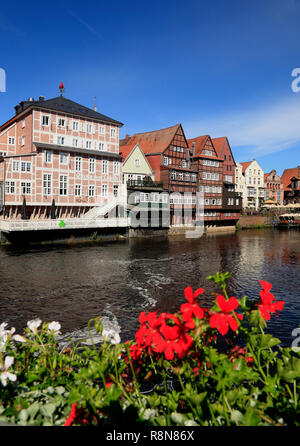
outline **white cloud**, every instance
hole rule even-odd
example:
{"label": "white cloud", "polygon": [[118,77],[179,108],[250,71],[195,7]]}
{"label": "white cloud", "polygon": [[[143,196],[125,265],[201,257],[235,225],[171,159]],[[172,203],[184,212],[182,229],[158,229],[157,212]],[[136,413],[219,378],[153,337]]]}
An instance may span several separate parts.
{"label": "white cloud", "polygon": [[195,122],[185,124],[184,127],[187,137],[194,137],[199,135],[208,134],[212,137],[227,136],[232,148],[238,148],[241,156],[244,150],[247,158],[261,157],[268,154],[288,149],[298,142],[300,147],[300,93],[286,99],[250,110],[243,110],[230,114],[225,114],[221,116],[212,116],[201,119],[201,117]]}

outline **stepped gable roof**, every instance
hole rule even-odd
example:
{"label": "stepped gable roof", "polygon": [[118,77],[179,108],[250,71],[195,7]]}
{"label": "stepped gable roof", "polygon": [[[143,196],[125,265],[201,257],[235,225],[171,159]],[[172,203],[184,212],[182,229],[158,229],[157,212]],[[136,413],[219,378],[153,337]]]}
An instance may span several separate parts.
{"label": "stepped gable roof", "polygon": [[54,111],[59,111],[65,113],[79,116],[113,124],[120,126],[124,124],[109,117],[97,112],[94,110],[77,103],[62,96],[58,96],[58,97],[47,100],[29,101],[24,101],[23,104],[22,111],[31,107],[36,109],[37,108]]}
{"label": "stepped gable roof", "polygon": [[[138,143],[144,153],[147,154],[162,153],[171,143],[174,138],[176,133],[181,125],[182,124],[176,124],[176,125],[166,128],[159,130],[141,133],[134,134],[130,139],[127,139],[126,145],[134,145]],[[123,150],[124,145],[121,144]]]}
{"label": "stepped gable roof", "polygon": [[297,166],[296,168],[285,169],[281,177],[281,180],[283,184],[284,190],[288,190],[290,189],[289,186],[292,178],[294,177],[298,178],[299,174],[299,170]]}

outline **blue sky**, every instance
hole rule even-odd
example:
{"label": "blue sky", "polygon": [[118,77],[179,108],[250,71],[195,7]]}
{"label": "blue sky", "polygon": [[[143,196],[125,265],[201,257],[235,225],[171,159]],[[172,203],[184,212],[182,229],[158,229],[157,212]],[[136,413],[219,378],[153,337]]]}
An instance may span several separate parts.
{"label": "blue sky", "polygon": [[237,162],[256,158],[265,172],[274,168],[281,174],[284,168],[300,165],[300,94],[292,91],[292,70],[300,66],[300,0],[223,0],[149,1],[80,2],[76,0],[44,3],[34,1],[5,3],[0,6],[0,67],[6,71],[6,92],[0,93],[0,123],[4,122],[14,114],[14,106],[22,100],[42,95],[48,98],[57,96],[59,83],[64,81],[66,97],[93,108],[96,96],[98,111],[124,123],[120,135],[154,130],[181,123],[188,138],[210,133],[211,137],[228,136]]}

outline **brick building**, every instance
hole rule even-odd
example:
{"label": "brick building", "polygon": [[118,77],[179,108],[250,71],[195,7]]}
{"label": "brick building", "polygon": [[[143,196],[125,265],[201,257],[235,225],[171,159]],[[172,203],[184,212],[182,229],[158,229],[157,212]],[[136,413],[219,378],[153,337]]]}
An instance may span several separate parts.
{"label": "brick building", "polygon": [[[195,215],[196,210],[195,199],[195,195],[198,189],[198,171],[192,166],[190,150],[181,123],[167,128],[155,131],[134,134],[133,136],[126,135],[124,139],[120,141],[120,151],[126,150],[124,146],[131,146],[138,144],[141,149],[144,153],[151,167],[155,172],[155,181],[162,184],[162,188],[170,193],[170,219],[172,225],[183,224],[189,224]],[[191,210],[191,216],[182,216],[181,210],[183,205]],[[185,195],[189,192],[189,196]]]}
{"label": "brick building", "polygon": [[290,204],[300,203],[300,165],[295,168],[285,169],[281,177],[282,185],[283,183],[284,199],[284,204]]}
{"label": "brick building", "polygon": [[51,205],[54,199],[57,218],[81,217],[94,207],[105,207],[115,198],[122,194],[121,170],[121,157],[119,153],[119,128],[124,124],[70,100],[64,97],[61,89],[61,95],[55,98],[46,100],[41,96],[38,101],[31,98],[18,104],[15,108],[15,116],[0,126],[0,202],[2,218],[18,219],[22,218],[22,203],[26,200],[27,212],[29,219],[50,218]]}
{"label": "brick building", "polygon": [[278,204],[282,205],[283,203],[284,195],[283,184],[280,177],[274,169],[269,173],[265,173],[264,175],[265,193],[265,201],[269,200],[273,200],[277,202]]}

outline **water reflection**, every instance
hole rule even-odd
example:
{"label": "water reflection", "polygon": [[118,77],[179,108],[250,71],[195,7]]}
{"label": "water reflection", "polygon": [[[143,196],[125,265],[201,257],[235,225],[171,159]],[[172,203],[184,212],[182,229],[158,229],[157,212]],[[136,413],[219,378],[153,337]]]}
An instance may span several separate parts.
{"label": "water reflection", "polygon": [[291,332],[300,322],[300,301],[299,297],[300,281],[299,267],[300,261],[300,232],[296,230],[286,231],[252,230],[229,234],[208,235],[198,240],[181,238],[157,239],[142,239],[87,246],[31,247],[27,249],[16,249],[9,246],[0,248],[0,322],[5,321],[20,330],[28,320],[37,316],[46,321],[58,320],[64,332],[71,332],[86,326],[88,320],[98,315],[115,318],[121,328],[122,341],[132,336],[137,327],[137,317],[142,310],[159,309],[163,311],[176,311],[184,300],[183,293],[185,287],[190,284],[193,288],[204,287],[206,292],[202,299],[202,305],[210,306],[217,288],[212,282],[206,280],[207,276],[218,271],[229,271],[232,275],[229,284],[229,294],[241,297],[245,294],[251,298],[257,298],[260,289],[259,278],[272,283],[275,297],[286,301],[285,308],[278,319],[273,315],[269,328],[289,346],[292,340]]}

